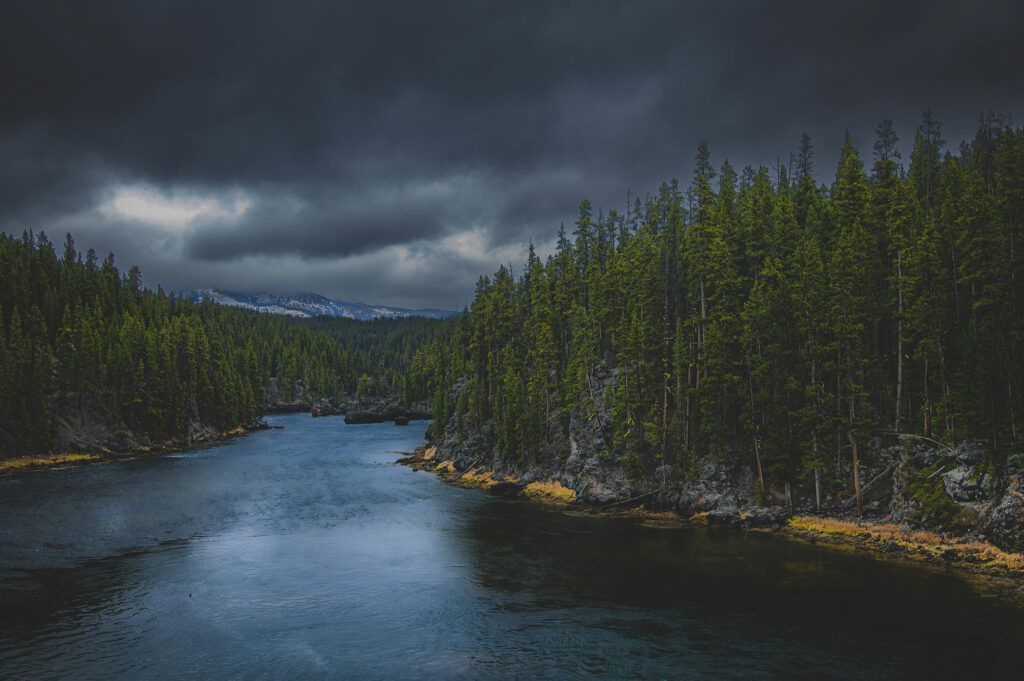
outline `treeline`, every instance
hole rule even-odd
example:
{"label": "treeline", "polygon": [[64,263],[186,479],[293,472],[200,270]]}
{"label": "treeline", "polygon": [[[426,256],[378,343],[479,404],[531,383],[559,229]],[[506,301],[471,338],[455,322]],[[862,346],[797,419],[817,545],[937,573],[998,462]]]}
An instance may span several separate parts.
{"label": "treeline", "polygon": [[[422,317],[382,318],[368,321],[344,318],[320,316],[310,319],[293,320],[293,324],[305,327],[332,340],[334,347],[324,348],[316,365],[324,370],[317,374],[300,371],[285,372],[286,376],[307,377],[304,384],[312,386],[316,395],[360,397],[369,396],[396,396],[405,402],[426,399],[425,387],[418,382],[409,380],[408,372],[416,352],[436,338],[449,338],[454,320]],[[305,367],[301,359],[304,355],[300,353],[293,357],[292,368]]]}
{"label": "treeline", "polygon": [[296,320],[181,299],[145,289],[137,266],[121,274],[111,253],[100,263],[93,249],[81,255],[68,234],[60,257],[44,233],[25,233],[19,238],[3,233],[0,240],[0,457],[42,452],[52,448],[60,420],[105,423],[161,437],[183,437],[196,422],[225,430],[254,420],[264,410],[268,380],[274,376],[289,401],[300,386],[311,397],[381,393],[402,395],[406,389],[405,371],[416,349],[450,327],[450,321],[413,319],[397,321]]}
{"label": "treeline", "polygon": [[[593,411],[596,367],[616,370],[610,422],[604,424],[608,454],[650,474],[663,461],[683,475],[704,457],[739,457],[757,467],[760,486],[805,482],[822,474],[836,487],[852,484],[866,445],[890,434],[913,433],[949,442],[970,438],[982,440],[997,458],[1019,445],[1024,416],[1024,271],[1018,233],[1024,220],[1024,130],[991,113],[982,117],[975,138],[950,152],[930,111],[917,129],[908,166],[904,166],[891,120],[879,123],[869,169],[848,133],[831,187],[815,183],[811,139],[805,134],[791,168],[714,168],[706,142],[699,145],[689,187],[666,182],[657,194],[602,215],[584,200],[571,236],[560,230],[556,252],[543,263],[532,250],[519,277],[505,268],[479,280],[471,312],[457,321],[455,343],[435,342],[417,357],[414,372],[433,388],[438,429],[452,413],[480,424],[493,420],[501,451],[525,463],[544,455],[559,427],[565,430],[572,407]],[[458,378],[469,379],[456,403],[451,388]]]}

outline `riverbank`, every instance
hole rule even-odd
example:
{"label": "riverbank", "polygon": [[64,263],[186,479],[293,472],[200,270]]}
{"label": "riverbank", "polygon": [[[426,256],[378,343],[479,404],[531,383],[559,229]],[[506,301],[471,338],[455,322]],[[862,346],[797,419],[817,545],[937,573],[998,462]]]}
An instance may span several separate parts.
{"label": "riverbank", "polygon": [[686,515],[670,511],[650,510],[643,505],[596,504],[578,496],[576,492],[554,479],[525,483],[516,476],[501,475],[479,467],[460,472],[453,461],[439,459],[437,446],[419,447],[412,455],[399,459],[397,463],[437,475],[446,482],[460,487],[478,489],[505,497],[516,497],[557,507],[565,511],[595,516],[634,518],[642,523],[661,527],[708,526],[745,531],[767,532],[795,541],[862,553],[881,560],[915,563],[956,572],[964,576],[978,577],[1018,590],[1024,598],[1024,554],[1005,551],[988,542],[956,537],[877,520],[856,519],[834,515],[790,515],[783,509],[754,508],[747,510],[702,512]]}
{"label": "riverbank", "polygon": [[228,431],[217,431],[211,428],[201,429],[193,439],[173,438],[156,442],[143,436],[142,443],[137,442],[134,437],[126,440],[134,445],[118,451],[102,445],[90,450],[44,454],[0,460],[0,477],[14,475],[24,472],[72,466],[96,464],[134,459],[188,450],[220,442],[254,432],[272,428],[264,421],[260,420],[250,424],[241,425]]}

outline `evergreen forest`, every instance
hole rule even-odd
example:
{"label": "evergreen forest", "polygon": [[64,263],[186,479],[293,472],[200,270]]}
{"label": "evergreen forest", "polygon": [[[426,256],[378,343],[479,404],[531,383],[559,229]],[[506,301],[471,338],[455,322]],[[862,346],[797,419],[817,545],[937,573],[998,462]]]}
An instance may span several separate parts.
{"label": "evergreen forest", "polygon": [[737,170],[726,161],[715,167],[707,143],[699,144],[690,181],[665,183],[653,195],[629,200],[623,210],[596,211],[585,199],[572,230],[560,229],[556,251],[544,261],[532,249],[519,274],[504,266],[478,281],[470,312],[456,319],[454,342],[438,337],[417,355],[411,373],[433,394],[437,438],[452,415],[474,427],[492,424],[500,451],[526,466],[551,453],[551,446],[567,429],[572,408],[595,411],[595,374],[615,376],[604,397],[611,402],[611,420],[604,424],[607,460],[625,463],[637,475],[653,475],[663,463],[683,477],[708,457],[744,462],[756,470],[759,489],[823,477],[833,488],[859,489],[858,470],[898,434],[954,443],[966,439],[981,441],[996,465],[1020,445],[1024,414],[1024,270],[1019,235],[1024,218],[1024,129],[991,112],[982,116],[974,139],[949,149],[938,121],[927,111],[914,134],[909,160],[904,160],[892,121],[880,122],[870,154],[861,153],[847,133],[831,185],[816,183],[812,140],[805,134],[789,164]]}
{"label": "evergreen forest", "polygon": [[301,392],[305,398],[375,395],[404,396],[418,391],[406,383],[406,371],[416,350],[434,337],[449,335],[450,322],[417,318],[366,322],[331,318],[299,320],[187,300],[143,288],[141,272],[136,266],[121,274],[111,253],[100,263],[93,249],[81,254],[68,234],[60,256],[45,234],[26,232],[20,237],[0,236],[0,457],[35,454],[51,450],[59,425],[91,422],[142,432],[156,438],[184,437],[195,423],[227,430],[252,422],[268,407],[266,390],[272,376],[289,402]]}

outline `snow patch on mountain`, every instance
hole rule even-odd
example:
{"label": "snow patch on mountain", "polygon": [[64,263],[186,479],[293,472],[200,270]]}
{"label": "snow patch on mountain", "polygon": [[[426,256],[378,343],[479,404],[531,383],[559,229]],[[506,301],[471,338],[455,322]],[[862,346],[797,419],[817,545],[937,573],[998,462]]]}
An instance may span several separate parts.
{"label": "snow patch on mountain", "polygon": [[182,290],[178,293],[181,297],[196,302],[207,301],[223,305],[242,308],[259,312],[305,318],[320,316],[340,317],[364,320],[383,318],[395,318],[418,317],[441,318],[456,314],[452,311],[436,309],[409,309],[333,300],[317,294],[305,293],[293,295],[278,295],[266,293],[245,294],[210,288]]}

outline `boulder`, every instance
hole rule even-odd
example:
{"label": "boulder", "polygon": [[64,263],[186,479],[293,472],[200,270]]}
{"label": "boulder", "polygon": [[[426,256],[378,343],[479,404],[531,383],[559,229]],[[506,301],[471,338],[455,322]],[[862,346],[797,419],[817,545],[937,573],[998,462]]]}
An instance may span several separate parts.
{"label": "boulder", "polygon": [[327,416],[340,415],[345,413],[345,408],[341,406],[337,398],[333,397],[324,398],[316,402],[311,409],[311,413],[314,418]]}
{"label": "boulder", "polygon": [[989,516],[985,530],[985,534],[991,542],[1005,551],[1016,552],[1024,552],[1024,475],[1018,474],[1012,478],[1003,495]]}
{"label": "boulder", "polygon": [[959,465],[943,474],[943,481],[947,492],[952,499],[958,503],[979,502],[992,498],[995,485],[994,478],[979,467]]}
{"label": "boulder", "polygon": [[784,507],[760,507],[754,506],[744,511],[718,510],[711,511],[707,515],[708,526],[726,527],[732,529],[767,528],[778,528],[784,526],[790,514]]}

